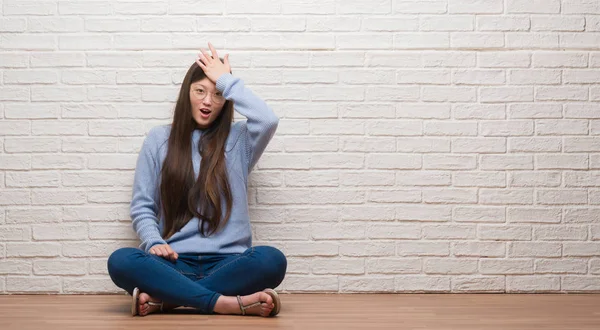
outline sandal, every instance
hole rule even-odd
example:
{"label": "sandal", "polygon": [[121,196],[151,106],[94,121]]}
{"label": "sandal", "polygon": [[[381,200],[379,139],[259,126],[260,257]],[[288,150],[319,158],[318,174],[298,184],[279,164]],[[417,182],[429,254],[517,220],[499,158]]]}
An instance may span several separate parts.
{"label": "sandal", "polygon": [[[132,316],[135,316],[139,314],[138,305],[140,291],[138,287],[135,287],[132,294],[131,312]],[[148,301],[147,303],[151,306],[160,306],[160,312],[163,312],[163,304],[162,302],[158,303],[159,302]]]}
{"label": "sandal", "polygon": [[[281,308],[281,302],[279,297],[276,291],[272,289],[266,289],[262,291],[268,294],[272,297],[274,306],[269,316],[274,316],[278,314]],[[242,315],[247,315],[246,314],[245,310],[259,305],[263,303],[260,301],[244,306],[242,302],[241,298],[238,294],[237,296],[238,304],[239,304]]]}

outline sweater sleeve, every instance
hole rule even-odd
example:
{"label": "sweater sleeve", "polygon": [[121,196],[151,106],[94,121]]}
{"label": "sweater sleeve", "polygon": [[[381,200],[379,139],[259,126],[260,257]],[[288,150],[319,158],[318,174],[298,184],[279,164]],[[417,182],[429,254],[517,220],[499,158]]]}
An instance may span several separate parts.
{"label": "sweater sleeve", "polygon": [[242,80],[228,73],[220,76],[217,81],[216,86],[218,90],[222,92],[225,98],[234,102],[235,110],[247,118],[246,125],[246,151],[248,162],[249,173],[256,164],[266,148],[269,142],[275,133],[279,122],[279,118],[275,114],[271,108],[260,98],[254,94],[251,90],[245,87]]}
{"label": "sweater sleeve", "polygon": [[134,177],[132,200],[130,204],[130,213],[133,227],[141,241],[140,248],[146,252],[155,244],[167,244],[160,234],[158,213],[159,214],[159,167],[156,160],[158,157],[158,149],[154,134],[149,134],[145,139],[138,157]]}

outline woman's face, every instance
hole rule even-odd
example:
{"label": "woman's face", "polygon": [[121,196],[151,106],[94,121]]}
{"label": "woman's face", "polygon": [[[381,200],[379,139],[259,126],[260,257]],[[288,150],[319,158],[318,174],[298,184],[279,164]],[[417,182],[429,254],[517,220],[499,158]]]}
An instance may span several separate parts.
{"label": "woman's face", "polygon": [[197,123],[199,128],[204,129],[208,128],[219,115],[226,100],[220,92],[216,89],[216,85],[207,78],[191,83],[190,90],[190,101],[192,108],[192,116]]}

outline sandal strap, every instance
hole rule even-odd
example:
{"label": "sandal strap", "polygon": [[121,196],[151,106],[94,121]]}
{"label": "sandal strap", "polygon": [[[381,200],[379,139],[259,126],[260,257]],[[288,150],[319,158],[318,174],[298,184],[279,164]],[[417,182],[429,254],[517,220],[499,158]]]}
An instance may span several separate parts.
{"label": "sandal strap", "polygon": [[239,306],[243,316],[246,314],[245,311],[245,310],[259,305],[263,302],[260,301],[247,305],[244,306],[240,296],[238,295],[237,294],[237,298]]}
{"label": "sandal strap", "polygon": [[151,306],[160,306],[160,311],[163,312],[163,302],[158,302],[148,301],[147,303]]}

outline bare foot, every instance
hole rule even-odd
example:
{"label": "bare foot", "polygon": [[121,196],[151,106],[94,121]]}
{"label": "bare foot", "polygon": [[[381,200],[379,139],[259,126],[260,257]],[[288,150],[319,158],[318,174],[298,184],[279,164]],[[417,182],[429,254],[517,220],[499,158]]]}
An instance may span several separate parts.
{"label": "bare foot", "polygon": [[[146,293],[139,293],[138,306],[139,315],[142,316],[161,311],[161,305],[152,305],[147,302],[154,302],[159,304],[162,302],[153,298]],[[162,311],[165,312],[174,308],[178,307],[178,306],[166,303],[164,303],[163,306]]]}
{"label": "bare foot", "polygon": [[[242,304],[246,306],[253,304],[257,302],[262,302],[259,305],[245,309],[245,315],[259,315],[263,317],[268,317],[274,307],[273,298],[268,294],[264,292],[258,292],[250,295],[241,296]],[[214,308],[214,312],[221,314],[242,314],[237,298],[238,297],[226,296],[220,296],[218,299]]]}

